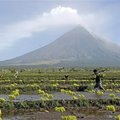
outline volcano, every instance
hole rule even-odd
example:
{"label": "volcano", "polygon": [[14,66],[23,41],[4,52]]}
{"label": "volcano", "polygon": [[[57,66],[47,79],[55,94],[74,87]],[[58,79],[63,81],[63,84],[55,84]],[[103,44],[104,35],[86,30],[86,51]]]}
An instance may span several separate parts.
{"label": "volcano", "polygon": [[83,66],[85,67],[94,66],[98,66],[111,67],[120,66],[120,46],[112,42],[105,40],[90,32],[88,30],[81,26],[78,26],[64,34],[53,42],[45,46],[34,51],[15,58],[1,62],[2,65],[39,65],[58,66],[70,66],[74,67],[78,66],[79,67]]}

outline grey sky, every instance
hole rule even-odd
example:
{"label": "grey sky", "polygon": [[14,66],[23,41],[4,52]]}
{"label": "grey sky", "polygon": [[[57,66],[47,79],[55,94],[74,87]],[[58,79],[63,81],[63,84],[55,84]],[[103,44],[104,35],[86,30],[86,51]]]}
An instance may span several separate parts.
{"label": "grey sky", "polygon": [[38,48],[43,46],[51,42],[68,30],[77,25],[80,24],[84,26],[91,31],[100,36],[115,42],[118,44],[120,43],[120,39],[119,41],[120,35],[119,33],[120,29],[120,20],[119,22],[120,16],[119,12],[120,10],[120,4],[119,0],[0,0],[0,43],[1,41],[0,48],[0,60],[8,59],[14,57],[21,55]]}

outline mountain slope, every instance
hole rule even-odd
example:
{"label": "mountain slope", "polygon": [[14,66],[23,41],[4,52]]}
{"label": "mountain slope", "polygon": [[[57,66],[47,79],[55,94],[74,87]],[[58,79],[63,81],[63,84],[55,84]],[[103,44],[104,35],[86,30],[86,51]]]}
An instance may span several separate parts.
{"label": "mountain slope", "polygon": [[9,60],[3,62],[3,64],[8,65],[36,65],[40,64],[40,65],[44,64],[48,65],[52,65],[65,66],[63,65],[70,66],[112,66],[118,66],[120,62],[120,55],[119,50],[120,52],[120,47],[114,43],[103,40],[100,38],[92,34],[84,28],[80,26],[79,26],[66,33],[50,44],[42,48],[36,50],[32,52],[26,54],[22,56]]}

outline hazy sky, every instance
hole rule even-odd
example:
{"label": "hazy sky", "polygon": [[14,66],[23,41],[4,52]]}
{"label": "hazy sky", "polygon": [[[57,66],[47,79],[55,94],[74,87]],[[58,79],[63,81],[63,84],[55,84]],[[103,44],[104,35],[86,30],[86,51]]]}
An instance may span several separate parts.
{"label": "hazy sky", "polygon": [[85,27],[89,30],[93,32],[102,37],[115,42],[120,45],[120,0],[0,0],[0,60],[3,60],[12,58],[26,53],[33,50],[41,47],[51,42],[70,29],[80,24]]}

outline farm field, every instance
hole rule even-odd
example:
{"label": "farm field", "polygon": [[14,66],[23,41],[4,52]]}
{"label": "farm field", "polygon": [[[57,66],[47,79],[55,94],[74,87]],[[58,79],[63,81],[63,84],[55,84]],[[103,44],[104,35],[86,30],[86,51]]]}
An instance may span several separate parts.
{"label": "farm field", "polygon": [[1,113],[0,115],[2,120],[82,120],[120,120],[120,69],[110,68],[99,68],[104,73],[103,81],[103,85],[105,89],[105,92],[101,91],[94,91],[95,80],[95,76],[93,74],[93,69],[89,69],[85,68],[84,69],[76,68],[28,68],[6,68],[0,69],[0,105]]}

